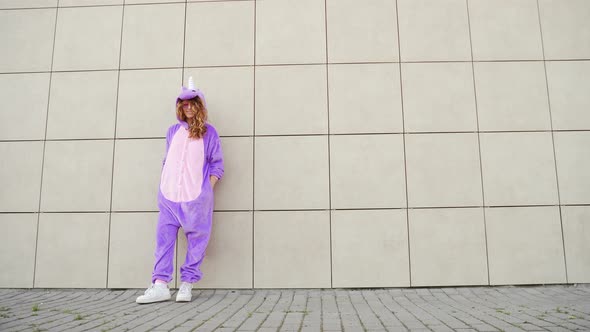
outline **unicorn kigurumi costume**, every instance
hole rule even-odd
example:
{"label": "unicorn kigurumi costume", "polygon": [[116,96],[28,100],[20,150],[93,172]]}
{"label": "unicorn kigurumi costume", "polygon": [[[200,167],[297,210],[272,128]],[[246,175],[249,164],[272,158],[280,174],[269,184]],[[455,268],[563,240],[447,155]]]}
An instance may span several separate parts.
{"label": "unicorn kigurumi costume", "polygon": [[[154,269],[152,275],[152,285],[145,294],[137,299],[137,303],[150,303],[169,299],[170,295],[166,284],[172,280],[174,250],[178,231],[181,226],[187,238],[187,252],[185,261],[180,270],[182,285],[177,298],[178,302],[184,285],[191,285],[202,278],[202,273],[199,268],[203,260],[211,233],[214,198],[209,176],[214,176],[221,180],[224,173],[223,155],[219,137],[215,128],[206,122],[206,132],[202,138],[189,138],[189,124],[176,116],[179,122],[169,127],[166,136],[166,154],[163,163],[158,195],[159,219],[158,218]],[[204,93],[195,88],[191,76],[188,87],[183,87],[175,102],[199,98],[206,108]],[[159,285],[162,292],[160,297],[154,287]],[[187,297],[190,302],[190,288]]]}

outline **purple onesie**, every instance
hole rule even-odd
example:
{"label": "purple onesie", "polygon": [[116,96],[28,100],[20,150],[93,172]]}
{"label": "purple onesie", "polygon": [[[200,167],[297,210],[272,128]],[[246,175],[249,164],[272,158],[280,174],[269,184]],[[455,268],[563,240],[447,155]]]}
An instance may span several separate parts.
{"label": "purple onesie", "polygon": [[[182,227],[187,237],[187,253],[185,261],[180,269],[181,281],[185,282],[194,283],[201,279],[202,273],[199,268],[203,260],[210,236],[214,203],[214,197],[209,178],[211,174],[221,179],[224,173],[223,156],[219,137],[216,130],[211,124],[207,123],[205,136],[199,139],[189,138],[188,123],[179,119],[179,123],[170,126],[166,136],[166,157],[164,158],[158,196],[159,217],[156,231],[157,235],[155,255],[155,262],[152,278],[152,283],[157,279],[168,282],[172,281],[174,250],[179,227]],[[197,90],[200,96],[204,99],[201,92]]]}

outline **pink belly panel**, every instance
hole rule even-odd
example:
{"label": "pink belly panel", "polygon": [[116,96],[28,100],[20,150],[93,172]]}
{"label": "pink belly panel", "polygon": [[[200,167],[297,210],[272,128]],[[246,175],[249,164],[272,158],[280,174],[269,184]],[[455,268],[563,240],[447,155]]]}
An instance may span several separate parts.
{"label": "pink belly panel", "polygon": [[187,130],[181,127],[174,135],[170,144],[161,176],[160,189],[164,197],[173,202],[182,202],[191,201],[197,198],[201,192],[203,181],[204,149],[203,139],[189,139]]}

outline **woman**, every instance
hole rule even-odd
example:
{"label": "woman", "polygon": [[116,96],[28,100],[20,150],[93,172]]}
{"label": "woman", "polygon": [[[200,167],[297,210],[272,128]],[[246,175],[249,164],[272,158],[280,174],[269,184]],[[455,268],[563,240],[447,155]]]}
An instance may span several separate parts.
{"label": "woman", "polygon": [[210,236],[214,202],[213,189],[217,181],[221,179],[224,173],[223,156],[219,137],[215,128],[207,122],[207,109],[203,93],[195,88],[191,78],[189,78],[189,88],[183,87],[176,101],[176,116],[179,122],[169,127],[166,137],[166,157],[164,158],[158,196],[159,217],[157,228],[155,259],[151,285],[144,294],[136,299],[136,303],[150,303],[170,300],[171,294],[167,284],[172,280],[174,251],[178,230],[182,226],[187,238],[187,253],[185,263],[180,267],[181,283],[176,299],[179,302],[190,302],[192,297],[192,284],[202,279],[202,273],[199,268],[202,262]]}

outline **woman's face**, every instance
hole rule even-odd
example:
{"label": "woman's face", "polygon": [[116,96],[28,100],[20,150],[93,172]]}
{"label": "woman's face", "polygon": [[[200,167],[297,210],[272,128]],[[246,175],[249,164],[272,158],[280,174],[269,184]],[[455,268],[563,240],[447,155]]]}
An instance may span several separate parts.
{"label": "woman's face", "polygon": [[183,100],[185,101],[181,101],[181,107],[183,111],[185,116],[189,119],[194,117],[196,115],[196,111],[194,107],[192,107],[191,102],[187,100]]}

